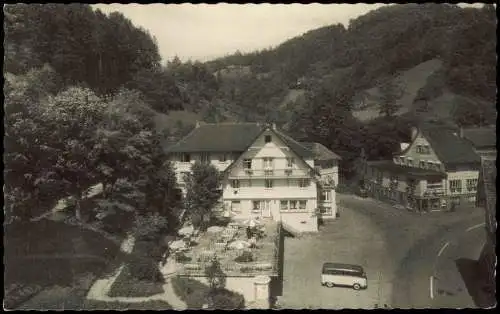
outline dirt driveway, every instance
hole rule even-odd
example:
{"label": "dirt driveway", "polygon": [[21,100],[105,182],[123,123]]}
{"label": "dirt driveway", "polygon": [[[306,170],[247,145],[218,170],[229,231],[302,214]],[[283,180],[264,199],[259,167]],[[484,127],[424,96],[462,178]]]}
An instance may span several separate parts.
{"label": "dirt driveway", "polygon": [[[392,286],[391,282],[396,268],[389,255],[388,250],[381,231],[372,223],[368,217],[347,208],[341,208],[339,219],[332,221],[326,221],[317,234],[309,235],[299,238],[285,238],[283,285],[283,294],[278,301],[282,308],[296,309],[305,308],[327,309],[360,308],[367,309],[389,305],[392,293]],[[329,288],[321,286],[320,281],[321,264],[328,261],[358,264],[364,266],[368,279],[368,289],[357,291],[349,288]]]}

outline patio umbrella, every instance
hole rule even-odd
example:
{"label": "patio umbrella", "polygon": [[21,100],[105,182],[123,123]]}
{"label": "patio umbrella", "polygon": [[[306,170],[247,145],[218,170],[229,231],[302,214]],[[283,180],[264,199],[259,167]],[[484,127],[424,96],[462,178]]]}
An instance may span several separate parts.
{"label": "patio umbrella", "polygon": [[207,227],[207,232],[210,233],[218,233],[223,231],[223,228],[219,226],[212,226],[208,228]]}
{"label": "patio umbrella", "polygon": [[186,245],[185,241],[181,240],[177,240],[175,241],[174,241],[169,244],[169,248],[172,250],[179,250],[188,248],[186,246]]}
{"label": "patio umbrella", "polygon": [[244,221],[244,224],[248,226],[254,228],[252,227],[256,227],[256,226],[261,224],[259,220],[252,217],[248,219],[249,220]]}
{"label": "patio umbrella", "polygon": [[246,241],[241,240],[237,240],[230,243],[229,243],[228,247],[232,249],[236,249],[239,250],[247,248],[249,248],[251,244]]}
{"label": "patio umbrella", "polygon": [[178,232],[179,235],[184,236],[188,236],[193,234],[194,232],[194,227],[192,226],[188,226],[181,228]]}

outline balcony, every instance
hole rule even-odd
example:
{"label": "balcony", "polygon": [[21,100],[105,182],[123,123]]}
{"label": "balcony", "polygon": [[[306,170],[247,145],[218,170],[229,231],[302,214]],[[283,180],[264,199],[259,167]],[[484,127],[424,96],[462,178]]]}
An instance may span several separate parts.
{"label": "balcony", "polygon": [[230,174],[229,179],[239,179],[262,178],[309,178],[311,175],[310,171],[299,169],[292,169],[288,168],[286,169],[245,169],[240,171],[236,173]]}
{"label": "balcony", "polygon": [[441,187],[429,187],[429,185],[425,191],[424,191],[423,195],[426,196],[441,196],[445,195],[445,190]]}

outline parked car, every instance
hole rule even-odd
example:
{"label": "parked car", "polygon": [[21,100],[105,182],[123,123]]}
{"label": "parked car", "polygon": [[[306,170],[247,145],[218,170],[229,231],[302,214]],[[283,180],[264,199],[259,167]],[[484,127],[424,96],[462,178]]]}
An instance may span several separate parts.
{"label": "parked car", "polygon": [[367,279],[366,274],[364,270],[361,266],[357,265],[336,263],[324,263],[322,268],[321,275],[321,285],[331,288],[332,287],[339,286],[352,287],[354,290],[365,289],[367,288]]}

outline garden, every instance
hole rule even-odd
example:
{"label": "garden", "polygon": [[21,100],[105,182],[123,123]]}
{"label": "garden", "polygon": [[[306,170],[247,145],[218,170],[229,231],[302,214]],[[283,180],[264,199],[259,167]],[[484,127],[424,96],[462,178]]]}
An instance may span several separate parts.
{"label": "garden", "polygon": [[179,239],[170,243],[170,253],[175,260],[178,268],[178,273],[182,275],[194,275],[201,274],[213,256],[217,256],[223,270],[228,275],[245,275],[252,276],[265,274],[272,275],[276,272],[276,259],[278,231],[278,225],[272,221],[261,221],[257,219],[249,219],[245,221],[232,221],[224,225],[212,225],[204,232],[200,232],[189,226],[179,230]]}

